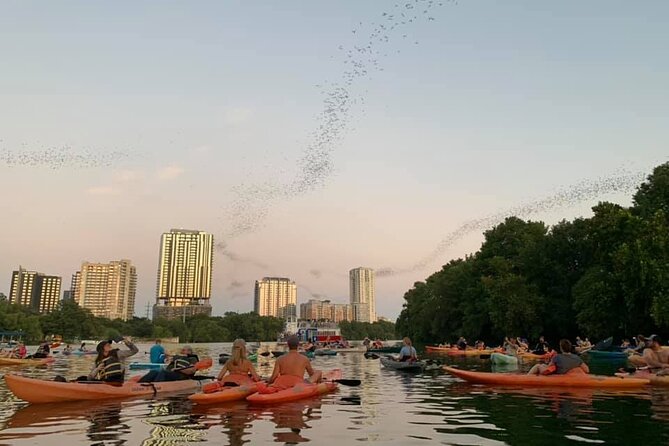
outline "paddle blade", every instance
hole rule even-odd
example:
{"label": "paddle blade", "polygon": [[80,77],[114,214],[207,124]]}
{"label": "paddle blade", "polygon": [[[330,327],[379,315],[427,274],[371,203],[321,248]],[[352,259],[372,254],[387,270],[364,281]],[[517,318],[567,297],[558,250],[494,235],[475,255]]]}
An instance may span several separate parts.
{"label": "paddle blade", "polygon": [[212,358],[208,357],[210,358],[205,358],[201,360],[194,364],[194,368],[197,370],[202,370],[206,369],[211,368],[213,363]]}

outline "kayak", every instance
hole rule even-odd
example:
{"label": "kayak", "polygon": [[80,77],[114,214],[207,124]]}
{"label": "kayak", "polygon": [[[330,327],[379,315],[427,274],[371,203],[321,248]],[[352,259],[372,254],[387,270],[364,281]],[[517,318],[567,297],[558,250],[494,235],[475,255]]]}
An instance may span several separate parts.
{"label": "kayak", "polygon": [[[235,375],[227,375],[221,385],[218,391],[207,393],[197,393],[188,397],[192,401],[198,404],[214,404],[242,400],[257,391],[257,386],[255,382],[247,376]],[[230,388],[223,385],[227,381],[238,385]],[[209,387],[215,383],[210,383]]]}
{"label": "kayak", "polygon": [[429,346],[425,346],[425,351],[429,353],[446,353],[454,349],[451,347]]}
{"label": "kayak", "polygon": [[490,358],[492,363],[498,365],[514,365],[518,364],[518,358],[515,356],[514,356],[496,352],[492,353]]}
{"label": "kayak", "polygon": [[669,375],[663,375],[659,376],[646,370],[641,370],[631,374],[615,374],[624,379],[648,379],[651,385],[664,386],[669,386]]}
{"label": "kayak", "polygon": [[495,352],[495,350],[489,349],[482,350],[474,349],[463,350],[455,349],[451,349],[445,353],[449,355],[454,356],[471,356],[490,355]]}
{"label": "kayak", "polygon": [[91,355],[95,355],[98,353],[95,351],[87,351],[73,350],[68,352],[63,350],[62,354],[64,355],[83,356]]}
{"label": "kayak", "polygon": [[525,352],[527,353],[520,353],[516,356],[520,359],[524,361],[539,360],[537,361],[544,360],[548,360],[550,357],[550,353],[546,353],[542,355],[535,354],[530,352]]}
{"label": "kayak", "polygon": [[368,349],[367,352],[372,353],[399,353],[401,349],[401,346],[390,346],[392,347],[371,348]]}
{"label": "kayak", "polygon": [[316,384],[312,384],[304,382],[300,382],[289,388],[271,393],[262,393],[258,392],[250,395],[245,399],[253,404],[271,405],[308,398],[332,392],[338,388],[338,384],[332,381],[342,377],[342,372],[338,368],[329,372],[323,374],[323,382]]}
{"label": "kayak", "polygon": [[67,401],[94,400],[113,398],[121,398],[139,396],[152,396],[158,393],[194,391],[200,388],[202,381],[196,380],[182,380],[178,381],[149,383],[127,382],[119,386],[105,383],[67,382],[49,381],[8,374],[4,378],[7,386],[16,397],[30,403],[50,403]]}
{"label": "kayak", "polygon": [[337,355],[337,351],[336,350],[322,349],[318,349],[313,352],[315,356],[335,356]]}
{"label": "kayak", "polygon": [[628,354],[626,352],[616,351],[607,351],[591,350],[587,352],[590,358],[595,359],[623,360],[628,358]]}
{"label": "kayak", "polygon": [[29,359],[7,358],[0,358],[0,366],[13,365],[43,365],[51,363],[55,361],[55,357],[46,357],[48,358]]}
{"label": "kayak", "polygon": [[426,366],[426,363],[422,361],[408,362],[404,362],[396,361],[392,359],[381,357],[380,360],[383,366],[390,369],[402,371],[419,372],[424,370]]}
{"label": "kayak", "polygon": [[148,363],[132,362],[128,364],[128,368],[131,370],[158,370],[166,367],[167,364],[163,363]]}
{"label": "kayak", "polygon": [[633,378],[625,379],[615,376],[609,376],[593,375],[575,372],[564,375],[536,375],[516,374],[494,373],[467,371],[447,366],[443,369],[452,375],[464,380],[472,383],[492,385],[527,386],[580,387],[603,388],[630,388],[641,387],[649,384],[649,380]]}

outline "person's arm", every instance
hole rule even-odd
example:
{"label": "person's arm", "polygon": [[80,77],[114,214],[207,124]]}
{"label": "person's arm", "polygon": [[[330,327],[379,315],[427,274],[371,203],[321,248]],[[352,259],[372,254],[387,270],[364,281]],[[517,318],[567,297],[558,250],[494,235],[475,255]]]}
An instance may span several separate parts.
{"label": "person's arm", "polygon": [[584,362],[583,361],[580,365],[580,368],[586,373],[590,373],[590,371],[588,365]]}
{"label": "person's arm", "polygon": [[280,375],[280,362],[277,358],[272,374],[269,379],[267,383],[273,383]]}
{"label": "person's arm", "polygon": [[100,362],[100,364],[95,366],[94,367],[90,373],[88,374],[88,378],[89,380],[93,380],[97,379],[99,372],[101,372],[104,367],[104,362]]}
{"label": "person's arm", "polygon": [[228,363],[226,360],[226,362],[221,370],[218,375],[216,379],[219,381],[221,381],[226,374],[226,373],[228,370]]}
{"label": "person's arm", "polygon": [[119,358],[119,360],[123,360],[138,353],[138,349],[130,340],[124,339],[123,341],[126,346],[127,346],[129,350],[118,350],[117,354]]}
{"label": "person's arm", "polygon": [[307,362],[306,363],[305,368],[307,372],[310,377],[314,375],[315,372],[312,366],[310,361],[306,358],[303,359]]}
{"label": "person's arm", "polygon": [[261,380],[260,376],[257,373],[254,366],[253,365],[249,360],[248,362],[248,372],[251,376],[254,381],[256,381],[256,382]]}

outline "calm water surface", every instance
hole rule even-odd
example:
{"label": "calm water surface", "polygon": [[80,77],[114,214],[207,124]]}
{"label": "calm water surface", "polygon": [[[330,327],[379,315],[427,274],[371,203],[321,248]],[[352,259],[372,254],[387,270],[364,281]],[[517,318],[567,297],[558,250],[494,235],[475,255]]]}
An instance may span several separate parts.
{"label": "calm water surface", "polygon": [[[332,357],[318,357],[312,362],[320,369],[343,368],[345,377],[362,379],[363,385],[357,388],[340,387],[339,391],[321,398],[266,408],[255,408],[239,403],[208,407],[193,405],[182,395],[170,395],[157,398],[44,405],[28,405],[15,399],[4,385],[0,384],[0,445],[185,445],[203,443],[240,445],[310,443],[320,445],[342,445],[363,442],[404,445],[412,444],[485,445],[641,444],[652,445],[669,444],[669,389],[647,389],[631,392],[605,392],[585,390],[494,388],[468,385],[437,370],[419,374],[406,374],[383,369],[378,360],[365,359],[361,353],[350,353]],[[52,366],[18,369],[20,373],[49,379],[57,374],[74,377],[88,371],[94,359],[60,357]],[[229,351],[229,344],[204,344],[195,346],[199,354],[217,357],[219,352]],[[489,360],[476,359],[455,362],[463,368],[490,370]],[[269,375],[273,362],[267,359],[258,363],[261,375]],[[596,371],[610,373],[616,365],[592,364]],[[135,361],[146,361],[148,346],[142,345]],[[1,374],[18,370],[0,367]],[[207,374],[216,374],[220,366],[216,366]]]}

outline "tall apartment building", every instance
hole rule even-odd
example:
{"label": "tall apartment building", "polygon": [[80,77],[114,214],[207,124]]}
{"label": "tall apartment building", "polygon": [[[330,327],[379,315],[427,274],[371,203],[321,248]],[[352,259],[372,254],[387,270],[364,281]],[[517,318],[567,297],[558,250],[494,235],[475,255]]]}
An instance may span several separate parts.
{"label": "tall apartment building", "polygon": [[96,316],[111,319],[120,319],[125,320],[132,319],[134,312],[137,279],[136,268],[132,265],[130,260],[120,260],[106,263],[83,262],[80,271],[73,276],[75,291],[73,297],[76,303],[80,306],[89,310]]}
{"label": "tall apartment building", "polygon": [[334,304],[327,300],[322,301],[315,299],[311,299],[306,303],[300,304],[300,318],[307,320],[323,320],[337,323],[341,321],[353,321],[353,314],[351,305],[347,304]]}
{"label": "tall apartment building", "polygon": [[156,304],[153,309],[153,317],[170,319],[201,314],[211,315],[210,299],[211,295],[213,255],[213,235],[197,230],[172,229],[169,233],[164,233],[161,238],[158,270]]}
{"label": "tall apartment building", "polygon": [[270,277],[266,277],[261,280],[255,282],[254,303],[254,311],[262,316],[271,316],[294,320],[296,318],[297,287],[295,282],[287,278]]}
{"label": "tall apartment building", "polygon": [[41,313],[48,313],[56,309],[60,300],[62,277],[47,275],[34,271],[28,271],[19,266],[19,270],[13,271],[10,288],[9,302],[29,307]]}
{"label": "tall apartment building", "polygon": [[350,270],[349,274],[350,290],[350,303],[353,308],[353,316],[355,321],[362,322],[374,322],[377,320],[375,302],[375,277],[374,270],[370,268],[361,267]]}

